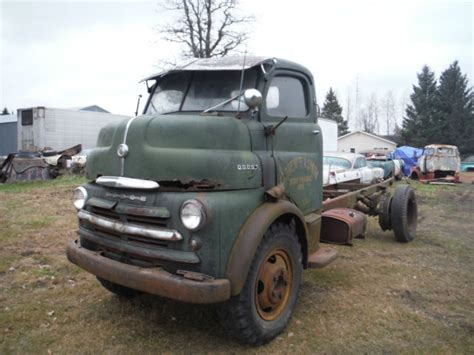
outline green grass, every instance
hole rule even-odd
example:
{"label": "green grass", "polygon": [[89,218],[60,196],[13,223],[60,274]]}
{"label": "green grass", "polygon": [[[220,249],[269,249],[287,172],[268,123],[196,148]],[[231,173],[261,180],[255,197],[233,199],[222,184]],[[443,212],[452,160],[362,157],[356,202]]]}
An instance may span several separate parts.
{"label": "green grass", "polygon": [[87,181],[84,176],[78,175],[65,175],[55,179],[40,181],[32,181],[18,182],[6,184],[0,184],[0,192],[13,193],[26,192],[30,190],[44,188],[48,188],[56,186],[66,186],[75,185],[79,186]]}

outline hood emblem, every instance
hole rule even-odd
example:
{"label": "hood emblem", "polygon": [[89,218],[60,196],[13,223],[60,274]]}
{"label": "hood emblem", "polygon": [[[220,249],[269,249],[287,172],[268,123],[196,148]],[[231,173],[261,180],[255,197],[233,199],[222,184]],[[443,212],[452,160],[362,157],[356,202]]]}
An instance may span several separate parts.
{"label": "hood emblem", "polygon": [[120,144],[117,149],[117,154],[120,158],[124,158],[128,155],[129,151],[129,148],[127,144],[123,143],[124,144]]}

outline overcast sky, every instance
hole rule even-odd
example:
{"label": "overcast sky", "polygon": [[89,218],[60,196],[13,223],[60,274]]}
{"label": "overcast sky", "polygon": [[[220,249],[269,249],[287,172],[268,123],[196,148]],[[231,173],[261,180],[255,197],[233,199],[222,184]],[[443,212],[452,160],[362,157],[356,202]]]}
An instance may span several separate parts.
{"label": "overcast sky", "polygon": [[[255,16],[254,32],[247,48],[251,54],[280,57],[298,62],[309,68],[314,75],[320,105],[329,86],[334,87],[344,107],[348,90],[353,90],[357,81],[362,97],[368,97],[375,91],[380,98],[392,89],[400,102],[408,96],[419,72],[424,64],[428,64],[438,75],[456,59],[472,85],[473,81],[473,24],[474,10],[472,1],[381,1],[365,1],[241,0],[241,9]],[[1,78],[0,106],[13,110],[24,107],[41,106],[64,108],[96,104],[114,113],[131,115],[135,109],[137,95],[144,92],[144,86],[137,81],[148,74],[159,71],[160,60],[176,58],[179,54],[177,47],[161,40],[155,28],[169,16],[158,10],[157,1],[10,1],[0,0],[1,39],[0,43],[1,63]]]}

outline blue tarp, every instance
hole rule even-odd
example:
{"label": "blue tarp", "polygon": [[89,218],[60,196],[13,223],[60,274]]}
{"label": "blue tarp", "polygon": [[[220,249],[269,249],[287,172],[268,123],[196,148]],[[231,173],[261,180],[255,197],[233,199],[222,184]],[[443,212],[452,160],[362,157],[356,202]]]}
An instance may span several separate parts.
{"label": "blue tarp", "polygon": [[404,161],[403,172],[407,177],[410,173],[411,167],[416,165],[417,159],[423,154],[423,149],[407,146],[402,146],[395,149],[392,153],[392,159],[401,159]]}

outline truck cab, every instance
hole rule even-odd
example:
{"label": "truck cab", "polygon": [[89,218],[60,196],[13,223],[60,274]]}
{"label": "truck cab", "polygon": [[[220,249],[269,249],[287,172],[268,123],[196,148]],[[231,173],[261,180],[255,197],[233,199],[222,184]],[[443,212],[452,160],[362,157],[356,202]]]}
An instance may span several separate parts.
{"label": "truck cab", "polygon": [[[74,191],[74,204],[78,211],[79,240],[68,245],[67,253],[69,260],[96,276],[104,287],[124,298],[144,292],[192,303],[218,303],[218,313],[224,327],[240,340],[252,344],[265,343],[281,333],[290,319],[296,302],[303,269],[323,267],[335,259],[338,253],[333,249],[320,247],[320,236],[323,217],[322,160],[322,134],[317,120],[314,78],[304,66],[286,60],[262,57],[198,59],[145,79],[150,95],[142,115],[104,127],[100,132],[96,149],[89,155],[86,168],[87,183]],[[358,198],[370,199],[370,195],[355,192],[346,198],[333,189],[334,206],[356,204]],[[349,221],[337,230],[351,234],[355,223],[365,228],[365,219],[351,220],[355,213],[342,211]],[[377,186],[376,199],[386,191],[386,186]],[[370,212],[376,214],[377,201],[371,201]],[[386,203],[385,214],[391,211]]]}
{"label": "truck cab", "polygon": [[418,159],[416,166],[412,170],[410,177],[423,181],[442,181],[440,180],[459,182],[460,162],[460,158],[458,149],[456,146],[450,145],[433,144],[424,147],[422,155]]}

